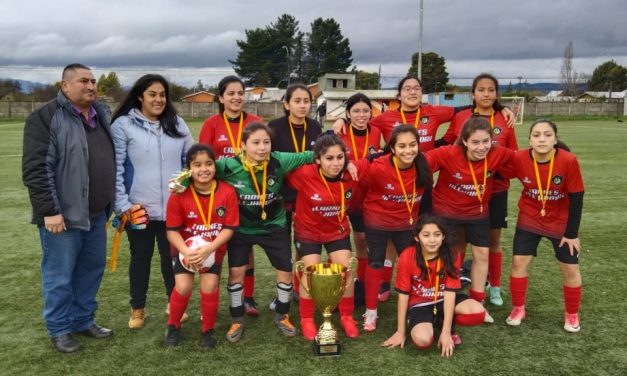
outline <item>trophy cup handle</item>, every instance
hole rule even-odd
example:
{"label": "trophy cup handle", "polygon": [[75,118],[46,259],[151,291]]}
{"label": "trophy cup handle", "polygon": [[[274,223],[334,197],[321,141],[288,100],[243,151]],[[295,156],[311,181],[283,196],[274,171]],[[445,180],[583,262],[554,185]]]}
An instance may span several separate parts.
{"label": "trophy cup handle", "polygon": [[309,289],[305,284],[304,285],[301,278],[301,274],[303,274],[305,268],[304,261],[300,260],[294,263],[294,273],[299,282],[300,288],[302,288],[308,293],[306,294],[310,294]]}
{"label": "trophy cup handle", "polygon": [[356,275],[356,271],[358,262],[357,258],[353,257],[352,256],[349,260],[348,267],[347,266],[346,276],[345,289],[349,289],[354,282],[354,279]]}

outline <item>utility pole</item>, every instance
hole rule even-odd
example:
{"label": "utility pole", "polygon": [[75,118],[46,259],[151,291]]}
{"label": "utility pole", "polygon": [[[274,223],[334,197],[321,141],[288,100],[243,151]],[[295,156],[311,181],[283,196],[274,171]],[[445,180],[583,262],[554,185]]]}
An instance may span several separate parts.
{"label": "utility pole", "polygon": [[419,37],[419,51],[417,67],[417,76],[419,80],[421,80],[422,66],[422,60],[423,38],[423,0],[421,0],[420,3],[420,16]]}
{"label": "utility pole", "polygon": [[381,64],[379,64],[378,77],[378,89],[381,90]]}
{"label": "utility pole", "polygon": [[290,84],[290,78],[291,74],[290,65],[290,48],[284,45],[281,47],[284,48],[286,50],[287,60],[287,86],[291,85]]}

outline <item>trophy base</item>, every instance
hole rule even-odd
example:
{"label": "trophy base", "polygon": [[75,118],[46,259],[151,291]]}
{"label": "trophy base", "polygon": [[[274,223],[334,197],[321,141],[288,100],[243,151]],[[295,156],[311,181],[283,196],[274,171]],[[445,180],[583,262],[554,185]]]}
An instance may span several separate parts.
{"label": "trophy base", "polygon": [[336,357],[340,356],[341,351],[341,347],[339,343],[325,344],[319,344],[315,340],[312,342],[314,354],[319,357]]}

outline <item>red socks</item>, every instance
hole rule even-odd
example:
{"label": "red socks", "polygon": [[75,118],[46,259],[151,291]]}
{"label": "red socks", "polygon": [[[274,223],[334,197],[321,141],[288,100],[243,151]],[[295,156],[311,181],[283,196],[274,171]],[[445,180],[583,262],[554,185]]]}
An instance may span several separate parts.
{"label": "red socks", "polygon": [[519,307],[525,305],[527,288],[528,286],[528,277],[524,277],[520,278],[510,276],[510,293],[513,307]]}
{"label": "red socks", "polygon": [[345,316],[349,316],[352,317],[354,310],[354,297],[350,296],[352,297],[344,297],[340,300],[338,308],[341,317]]}
{"label": "red socks", "polygon": [[247,298],[253,297],[255,288],[255,281],[254,268],[246,269],[243,286],[244,284],[244,297]]}
{"label": "red socks", "polygon": [[183,314],[186,310],[191,296],[191,292],[189,295],[185,296],[182,295],[174,288],[171,293],[169,302],[170,304],[170,314],[168,320],[168,325],[173,325],[178,329],[181,325],[180,321]]}
{"label": "red socks", "polygon": [[474,326],[482,324],[486,314],[485,310],[479,313],[465,314],[455,314],[454,321],[456,325],[465,326]]}
{"label": "red socks", "polygon": [[200,292],[201,302],[202,326],[202,331],[203,333],[214,328],[219,306],[219,288],[212,293],[206,293]]}
{"label": "red socks", "polygon": [[498,252],[489,252],[489,265],[488,263],[489,282],[490,286],[495,287],[501,287],[502,263],[502,258],[503,254],[501,250]]}
{"label": "red socks", "polygon": [[306,298],[301,296],[299,299],[299,308],[301,320],[304,319],[312,319],[314,318],[315,308],[315,304],[312,298]]}
{"label": "red socks", "polygon": [[377,309],[378,303],[378,296],[379,288],[381,283],[382,275],[382,269],[375,269],[368,265],[366,269],[365,292],[365,303],[367,309]]}
{"label": "red socks", "polygon": [[483,302],[485,299],[485,291],[481,292],[471,289],[469,289],[469,297],[479,302]]}
{"label": "red socks", "polygon": [[570,314],[574,314],[578,313],[581,300],[582,290],[582,286],[574,287],[563,286],[563,293],[565,304],[565,309],[566,313]]}
{"label": "red socks", "polygon": [[357,277],[358,281],[364,282],[365,280],[366,270],[368,263],[368,258],[366,257],[364,258],[358,258]]}

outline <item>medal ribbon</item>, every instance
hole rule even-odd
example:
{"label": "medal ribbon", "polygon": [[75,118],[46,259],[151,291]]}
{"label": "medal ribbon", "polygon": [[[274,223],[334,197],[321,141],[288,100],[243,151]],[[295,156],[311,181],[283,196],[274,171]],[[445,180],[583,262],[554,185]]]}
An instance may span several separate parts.
{"label": "medal ribbon", "polygon": [[210,226],[212,217],[212,213],[214,204],[215,190],[217,184],[214,179],[211,183],[209,204],[208,202],[207,216],[205,216],[202,206],[198,197],[196,191],[195,187],[191,186],[191,192],[197,207],[206,230],[208,233],[210,230]]}
{"label": "medal ribbon", "polygon": [[[420,107],[419,107],[416,113],[416,117],[414,122],[414,126],[417,130],[418,128],[418,124],[420,117],[421,111]],[[401,117],[404,124],[407,124],[407,121],[403,110],[401,106],[400,111]]]}
{"label": "medal ribbon", "polygon": [[239,119],[239,125],[238,129],[237,142],[235,142],[231,129],[230,124],[227,118],[226,112],[223,112],[223,117],[226,129],[231,143],[234,151],[234,155],[237,155],[239,152],[239,147],[241,144],[243,125],[243,112],[240,112]]}
{"label": "medal ribbon", "polygon": [[485,191],[487,179],[487,167],[488,163],[487,162],[488,158],[487,155],[484,159],[484,167],[483,184],[480,189],[480,187],[477,182],[477,180],[471,160],[468,155],[468,163],[470,172],[472,177],[475,190],[478,199],[480,203],[480,213],[484,212],[483,211],[483,195]]}
{"label": "medal ribbon", "polygon": [[[490,125],[493,130],[494,127],[494,116],[495,112],[493,109],[492,112],[490,116]],[[480,115],[478,111],[475,109],[474,113],[478,114]]]}
{"label": "medal ribbon", "polygon": [[304,122],[303,136],[301,144],[301,149],[299,150],[293,126],[291,121],[291,117],[289,115],[288,117],[288,122],[290,127],[291,135],[295,151],[296,153],[300,152],[305,151],[305,141],[306,137],[307,123],[306,118]]}
{"label": "medal ribbon", "polygon": [[[399,182],[401,187],[404,198],[409,214],[410,219],[409,220],[410,225],[413,224],[412,212],[415,203],[416,191],[416,185],[415,180],[417,179],[415,175],[413,181],[412,185],[413,187],[411,203],[410,205],[409,201],[404,184],[399,168],[397,163],[396,156],[393,156],[393,162],[397,176]],[[413,170],[417,173],[415,169]]]}
{"label": "medal ribbon", "polygon": [[268,161],[264,159],[263,164],[263,174],[262,187],[260,191],[255,172],[251,163],[246,163],[246,165],[252,178],[253,184],[257,193],[262,213],[262,219],[266,220],[265,219],[265,214],[264,210],[266,197],[267,183],[267,169]]}
{"label": "medal ribbon", "polygon": [[[341,195],[340,206],[340,211],[337,216],[341,231],[343,232],[343,228],[342,223],[345,217],[345,194],[343,182],[340,180]],[[319,169],[319,174],[328,192],[332,199],[334,206],[337,205],[329,185],[326,179],[323,174],[321,169]]]}
{"label": "medal ribbon", "polygon": [[547,176],[546,193],[545,195],[541,184],[541,180],[539,172],[538,164],[535,156],[533,157],[534,167],[538,188],[540,200],[542,205],[541,214],[543,217],[545,214],[545,206],[548,196],[548,192],[551,180],[554,164],[555,154],[555,150],[552,150],[551,153],[549,171]]}
{"label": "medal ribbon", "polygon": [[[434,310],[434,315],[437,314],[437,310],[436,306],[438,298],[439,292],[440,282],[439,284],[440,277],[441,259],[438,257],[436,264],[436,271],[435,284],[431,284],[434,288],[434,305],[433,312]],[[431,275],[428,261],[424,255],[423,253],[423,257],[427,271],[429,282],[432,283]]]}
{"label": "medal ribbon", "polygon": [[367,127],[366,129],[366,137],[364,146],[362,154],[362,155],[359,159],[358,157],[355,139],[352,126],[349,127],[349,131],[351,142],[352,148],[354,156],[354,160],[362,159],[366,157],[368,149],[369,137],[369,132]]}

